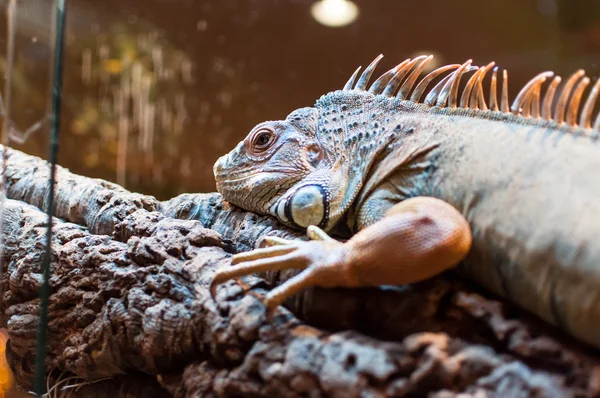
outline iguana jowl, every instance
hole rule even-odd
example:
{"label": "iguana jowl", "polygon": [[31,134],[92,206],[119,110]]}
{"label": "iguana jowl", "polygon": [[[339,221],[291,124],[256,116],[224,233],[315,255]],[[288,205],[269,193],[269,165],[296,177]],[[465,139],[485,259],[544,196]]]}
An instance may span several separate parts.
{"label": "iguana jowl", "polygon": [[[270,310],[289,296],[308,286],[367,286],[409,283],[427,278],[464,260],[457,269],[492,291],[503,296],[588,343],[600,347],[600,131],[600,115],[594,117],[600,82],[595,83],[585,98],[584,93],[590,81],[580,69],[560,86],[561,78],[555,76],[542,96],[542,88],[552,72],[544,72],[525,85],[509,108],[506,70],[503,75],[501,100],[497,100],[497,70],[492,63],[479,69],[470,63],[444,66],[419,79],[431,56],[408,59],[368,85],[380,55],[358,78],[358,69],[343,89],[323,95],[314,106],[293,111],[285,120],[262,122],[232,151],[219,159],[214,168],[218,190],[226,200],[247,210],[275,216],[286,225],[307,229],[312,241],[304,242],[266,238],[269,247],[234,256],[231,269],[218,270],[213,286],[231,278],[271,269],[300,268],[305,270],[268,294],[265,301]],[[336,229],[357,233],[345,244],[333,240],[324,232]],[[484,99],[483,80],[491,74],[489,104]],[[460,78],[475,70],[464,87],[459,89]]]}

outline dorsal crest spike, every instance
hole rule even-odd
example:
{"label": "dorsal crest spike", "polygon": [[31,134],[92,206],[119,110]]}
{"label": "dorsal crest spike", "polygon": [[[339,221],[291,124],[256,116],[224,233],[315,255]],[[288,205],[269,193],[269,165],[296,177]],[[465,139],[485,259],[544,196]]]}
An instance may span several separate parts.
{"label": "dorsal crest spike", "polygon": [[403,62],[399,67],[397,74],[393,77],[384,90],[383,94],[387,96],[393,96],[396,90],[397,90],[405,76],[410,72],[418,61],[425,58],[423,55],[414,59],[408,59]]}
{"label": "dorsal crest spike", "polygon": [[365,90],[372,75],[375,69],[379,62],[384,56],[381,54],[375,58],[364,71],[356,83],[355,90]]}
{"label": "dorsal crest spike", "polygon": [[444,107],[447,101],[449,102],[449,108],[456,108],[457,95],[458,89],[458,84],[461,78],[464,73],[479,69],[475,66],[471,66],[472,60],[469,60],[463,64],[454,72],[450,75],[451,77],[442,89],[438,97],[436,102],[436,106]]}
{"label": "dorsal crest spike", "polygon": [[376,80],[371,86],[368,91],[374,94],[381,94],[384,89],[392,78],[397,74],[397,66],[385,73]]}
{"label": "dorsal crest spike", "polygon": [[484,67],[479,69],[468,81],[464,89],[460,102],[460,108],[487,109],[487,106],[483,97],[483,90],[482,83],[483,79],[487,73],[495,64],[493,61]]}
{"label": "dorsal crest spike", "polygon": [[397,95],[397,99],[403,99],[407,97],[415,83],[420,74],[431,61],[433,58],[432,54],[423,59],[408,77],[402,85]]}
{"label": "dorsal crest spike", "polygon": [[452,80],[450,84],[450,88],[448,102],[450,108],[456,108],[458,100],[458,92],[459,84],[463,74],[471,70],[470,65],[471,67],[472,60],[470,59],[463,64],[456,72],[455,76]]}
{"label": "dorsal crest spike", "polygon": [[485,96],[483,86],[483,80],[491,68],[492,69],[496,63],[493,61],[481,69],[476,80],[475,86],[475,90],[471,96],[471,100],[470,105],[475,101],[480,109],[484,110],[488,110],[487,104],[486,104],[484,96]]}
{"label": "dorsal crest spike", "polygon": [[343,90],[347,91],[352,89],[355,81],[361,69],[361,66],[359,66],[352,75],[343,88]]}
{"label": "dorsal crest spike", "polygon": [[490,84],[490,106],[491,110],[495,112],[499,111],[499,109],[497,99],[497,75],[498,67],[494,67]]}
{"label": "dorsal crest spike", "polygon": [[590,78],[584,76],[577,86],[572,96],[567,110],[566,123],[571,126],[576,126],[577,115],[583,92],[587,86],[590,82]]}
{"label": "dorsal crest spike", "polygon": [[414,102],[419,102],[420,99],[429,83],[441,74],[453,69],[456,69],[460,67],[460,64],[452,64],[448,65],[438,68],[431,72],[420,81],[415,89],[412,94],[410,100]]}
{"label": "dorsal crest spike", "polygon": [[465,108],[469,107],[469,105],[471,98],[471,93],[479,75],[483,70],[484,69],[479,69],[476,73],[472,75],[470,79],[468,80],[466,85],[463,91],[460,101],[460,106],[461,108]]}
{"label": "dorsal crest spike", "polygon": [[411,62],[411,58],[405,60],[395,67],[393,76],[383,89],[382,95],[387,96],[391,96],[399,84],[405,74],[405,70]]}
{"label": "dorsal crest spike", "polygon": [[562,80],[561,76],[556,76],[553,80],[548,88],[544,97],[542,108],[542,119],[547,120],[552,120],[552,106],[554,97],[558,86]]}
{"label": "dorsal crest spike", "polygon": [[[472,66],[472,59],[464,63],[441,66],[420,79],[421,74],[434,57],[422,55],[412,59],[408,59],[381,75],[368,89],[369,94],[383,96],[400,101],[407,101],[428,106],[469,109],[475,112],[494,112],[510,114],[525,118],[553,122],[574,128],[595,131],[600,136],[600,109],[597,109],[600,95],[600,78],[595,82],[586,98],[584,94],[591,81],[582,69],[572,74],[564,83],[556,99],[555,95],[562,79],[550,71],[540,73],[526,83],[511,104],[508,95],[508,70],[502,70],[501,88],[498,73],[499,69],[493,61],[482,67]],[[355,83],[361,68],[357,69],[345,85],[344,90],[366,91],[375,68],[383,56],[381,55],[372,61]],[[486,101],[483,81],[492,70],[489,88],[489,109]],[[460,89],[460,82],[463,75],[472,71],[478,71],[468,79],[464,88]],[[555,76],[543,94],[542,87],[545,81]],[[441,79],[431,88],[427,88],[437,78]],[[585,101],[580,111],[580,103]]]}
{"label": "dorsal crest spike", "polygon": [[[521,108],[528,108],[524,106],[526,103],[531,104],[531,100],[537,86],[541,85],[547,78],[551,77],[555,74],[551,71],[547,71],[539,74],[528,82],[521,90],[515,99],[511,107],[511,111],[514,113],[520,112]],[[524,109],[525,116],[529,116],[529,109]]]}
{"label": "dorsal crest spike", "polygon": [[561,125],[564,121],[564,118],[568,100],[573,88],[574,84],[586,73],[581,69],[574,73],[568,78],[563,87],[557,103],[555,112],[554,117],[554,121]]}
{"label": "dorsal crest spike", "polygon": [[505,113],[509,113],[510,112],[508,96],[508,72],[505,68],[503,71],[502,91],[501,98],[501,112]]}
{"label": "dorsal crest spike", "polygon": [[440,93],[448,83],[453,76],[457,72],[455,71],[445,77],[431,90],[430,91],[426,97],[424,103],[431,106],[435,105],[437,100]]}
{"label": "dorsal crest spike", "polygon": [[582,128],[587,129],[592,127],[592,113],[595,106],[596,101],[600,93],[600,77],[596,82],[591,91],[585,103],[580,117],[579,126]]}
{"label": "dorsal crest spike", "polygon": [[542,83],[535,85],[533,92],[531,96],[531,117],[538,119],[540,118],[541,110],[540,106],[541,92],[541,87]]}

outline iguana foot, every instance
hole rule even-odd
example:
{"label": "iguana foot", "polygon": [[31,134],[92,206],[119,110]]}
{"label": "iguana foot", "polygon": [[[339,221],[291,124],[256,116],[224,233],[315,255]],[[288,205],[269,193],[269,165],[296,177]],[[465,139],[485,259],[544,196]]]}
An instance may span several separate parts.
{"label": "iguana foot", "polygon": [[232,263],[237,266],[217,271],[211,287],[213,295],[216,285],[230,279],[258,272],[294,268],[303,269],[300,273],[267,294],[265,301],[269,313],[290,296],[310,286],[329,287],[362,287],[388,285],[399,285],[424,280],[456,265],[469,251],[472,240],[471,231],[467,220],[452,206],[438,199],[426,197],[408,199],[393,206],[382,219],[363,229],[343,244],[331,238],[325,232],[312,225],[306,231],[312,241],[289,241],[278,238],[267,238],[268,247],[233,256]]}
{"label": "iguana foot", "polygon": [[266,237],[263,241],[268,247],[234,255],[231,262],[234,267],[217,270],[211,285],[211,296],[215,296],[217,285],[231,279],[259,272],[296,268],[304,270],[268,293],[264,301],[269,314],[289,297],[310,286],[335,286],[346,285],[348,281],[344,272],[340,272],[345,263],[347,248],[344,244],[333,239],[317,226],[308,226],[307,234],[311,241],[290,240],[274,237]]}

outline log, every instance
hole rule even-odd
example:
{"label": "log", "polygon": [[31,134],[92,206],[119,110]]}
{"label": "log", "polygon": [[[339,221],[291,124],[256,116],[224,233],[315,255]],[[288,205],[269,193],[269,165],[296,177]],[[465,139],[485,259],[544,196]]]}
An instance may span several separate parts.
{"label": "log", "polygon": [[[71,173],[65,168],[57,167],[55,193],[56,200],[55,215],[62,219],[85,226],[94,234],[111,234],[115,224],[122,220],[129,214],[139,209],[154,211],[158,209],[159,203],[154,197],[140,194],[132,193],[117,185],[104,180],[87,178]],[[23,201],[42,209],[47,209],[49,169],[47,162],[37,157],[30,156],[10,148],[6,148],[6,194],[8,198]]]}
{"label": "log", "polygon": [[[291,299],[268,322],[261,299],[268,289],[293,275],[290,271],[247,277],[221,284],[213,301],[209,293],[211,278],[217,268],[230,266],[231,253],[254,248],[263,236],[302,237],[271,219],[249,213],[224,203],[218,194],[185,194],[162,203],[149,196],[134,194],[104,181],[85,178],[60,169],[58,176],[52,259],[51,297],[49,310],[47,376],[51,385],[86,383],[71,396],[152,396],[194,397],[215,396],[435,396],[600,396],[600,354],[449,272],[430,280],[409,286],[373,289],[309,289]],[[41,262],[45,241],[44,196],[48,166],[41,160],[9,149],[8,198],[5,203],[4,253],[7,268],[1,280],[4,290],[0,325],[9,331],[8,359],[19,383],[25,390],[31,387],[39,302],[38,291],[42,281]]]}

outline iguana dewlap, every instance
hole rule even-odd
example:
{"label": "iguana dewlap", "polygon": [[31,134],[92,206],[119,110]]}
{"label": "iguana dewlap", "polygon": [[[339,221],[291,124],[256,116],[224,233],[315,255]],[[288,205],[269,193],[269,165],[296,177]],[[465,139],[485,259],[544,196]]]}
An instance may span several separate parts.
{"label": "iguana dewlap", "polygon": [[[504,70],[501,99],[497,101],[497,70],[490,64],[479,69],[470,63],[440,67],[424,77],[418,77],[432,57],[420,57],[405,61],[369,85],[378,57],[356,81],[358,69],[343,89],[322,96],[314,107],[295,110],[285,120],[260,123],[235,149],[215,163],[216,187],[226,200],[249,211],[273,215],[286,225],[307,229],[313,241],[303,242],[266,239],[271,247],[234,256],[232,268],[218,271],[214,285],[231,278],[268,269],[300,268],[305,270],[268,294],[266,302],[270,309],[306,286],[365,286],[408,283],[428,278],[462,261],[459,270],[495,293],[500,294],[582,340],[600,348],[600,114],[595,117],[600,81],[589,87],[590,80],[579,70],[562,84],[558,76],[547,85],[543,82],[553,74],[545,71],[525,85],[509,109],[507,94],[507,74]],[[347,243],[332,240],[320,229],[356,232]],[[490,101],[484,101],[483,81],[490,75]],[[466,85],[458,87],[462,77]]]}

